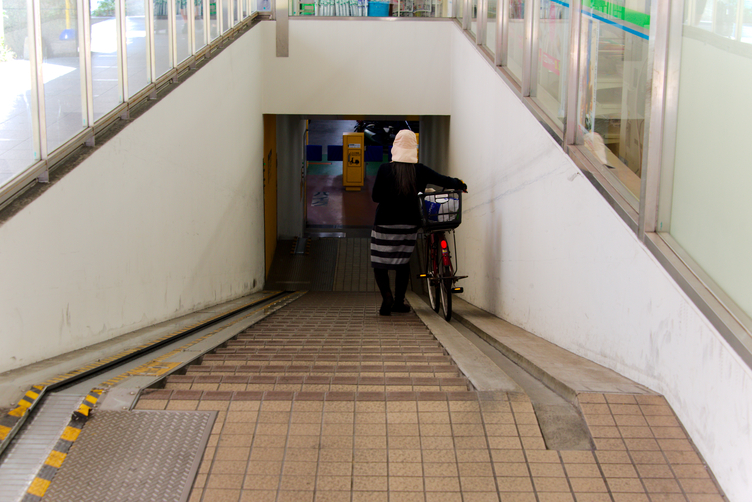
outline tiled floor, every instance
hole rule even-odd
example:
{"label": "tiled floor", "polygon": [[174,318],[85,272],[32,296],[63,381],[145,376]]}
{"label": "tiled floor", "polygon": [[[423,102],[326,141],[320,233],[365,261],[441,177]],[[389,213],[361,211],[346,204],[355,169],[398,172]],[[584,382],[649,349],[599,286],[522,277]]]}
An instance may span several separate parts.
{"label": "tiled floor", "polygon": [[[358,191],[346,191],[343,185],[342,174],[337,175],[308,175],[306,179],[307,203],[307,225],[314,227],[321,226],[331,226],[360,227],[371,226],[374,220],[377,204],[371,200],[371,196],[375,175],[365,176],[364,186]],[[326,203],[322,205],[318,200],[314,205],[314,197],[323,192],[327,192]]]}
{"label": "tiled floor", "polygon": [[185,376],[171,376],[166,388],[145,393],[137,404],[137,409],[218,410],[219,414],[190,501],[288,501],[481,502],[722,502],[721,494],[665,400],[657,396],[580,394],[583,412],[598,448],[594,451],[547,451],[531,402],[524,394],[474,391],[414,313],[384,318],[377,315],[379,296],[371,293],[310,293],[251,328],[189,370]]}
{"label": "tiled floor", "polygon": [[338,240],[338,247],[337,262],[333,287],[333,291],[378,291],[370,262],[370,238],[347,238]]}

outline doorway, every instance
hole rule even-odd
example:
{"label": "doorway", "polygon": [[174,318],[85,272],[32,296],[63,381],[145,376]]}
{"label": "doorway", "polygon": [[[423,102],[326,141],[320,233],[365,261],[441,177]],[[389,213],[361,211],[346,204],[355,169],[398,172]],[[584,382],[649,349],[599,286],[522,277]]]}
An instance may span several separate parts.
{"label": "doorway", "polygon": [[[379,165],[389,161],[394,137],[399,130],[408,128],[417,133],[424,132],[419,138],[419,161],[440,172],[446,172],[448,153],[449,117],[439,116],[415,117],[381,117],[366,120],[360,117],[307,116],[298,115],[277,115],[267,123],[266,140],[276,144],[276,150],[269,159],[269,164],[278,166],[275,173],[276,197],[268,196],[266,211],[273,211],[276,198],[277,239],[272,264],[267,276],[266,289],[297,289],[335,291],[377,291],[370,265],[370,235],[377,205],[370,199]],[[347,191],[343,184],[343,133],[364,132],[364,183],[359,191]]]}

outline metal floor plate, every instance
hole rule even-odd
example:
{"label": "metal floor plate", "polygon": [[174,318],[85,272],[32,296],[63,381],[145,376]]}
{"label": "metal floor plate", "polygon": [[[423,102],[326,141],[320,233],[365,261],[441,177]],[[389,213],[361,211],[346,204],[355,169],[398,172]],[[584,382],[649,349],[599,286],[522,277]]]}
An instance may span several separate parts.
{"label": "metal floor plate", "polygon": [[116,412],[98,411],[87,423],[60,470],[53,480],[44,498],[45,502],[81,500],[136,501],[183,501],[187,500],[216,417],[217,412],[177,411],[130,411]]}
{"label": "metal floor plate", "polygon": [[23,426],[20,432],[9,445],[0,462],[0,502],[16,502],[21,499],[70,420],[72,413],[82,401],[82,396],[70,396],[52,395],[47,397],[42,401],[29,422]]}

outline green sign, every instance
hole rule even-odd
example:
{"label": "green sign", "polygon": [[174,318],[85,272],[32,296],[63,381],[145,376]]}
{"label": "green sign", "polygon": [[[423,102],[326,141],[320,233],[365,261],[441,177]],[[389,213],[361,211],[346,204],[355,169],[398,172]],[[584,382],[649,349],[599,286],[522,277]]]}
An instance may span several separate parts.
{"label": "green sign", "polygon": [[[612,18],[618,19],[644,28],[649,28],[650,24],[650,14],[626,8],[625,6],[616,4],[605,0],[582,0],[582,8],[603,13]],[[661,0],[652,0],[655,1],[663,1]]]}

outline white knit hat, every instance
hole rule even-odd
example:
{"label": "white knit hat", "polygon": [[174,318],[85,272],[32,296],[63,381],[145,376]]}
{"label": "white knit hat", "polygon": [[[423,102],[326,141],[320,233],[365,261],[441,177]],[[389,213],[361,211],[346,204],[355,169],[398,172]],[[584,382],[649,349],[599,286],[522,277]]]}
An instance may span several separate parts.
{"label": "white knit hat", "polygon": [[405,129],[399,131],[395,138],[391,152],[393,162],[414,163],[418,163],[417,148],[417,139],[415,133],[409,130]]}

